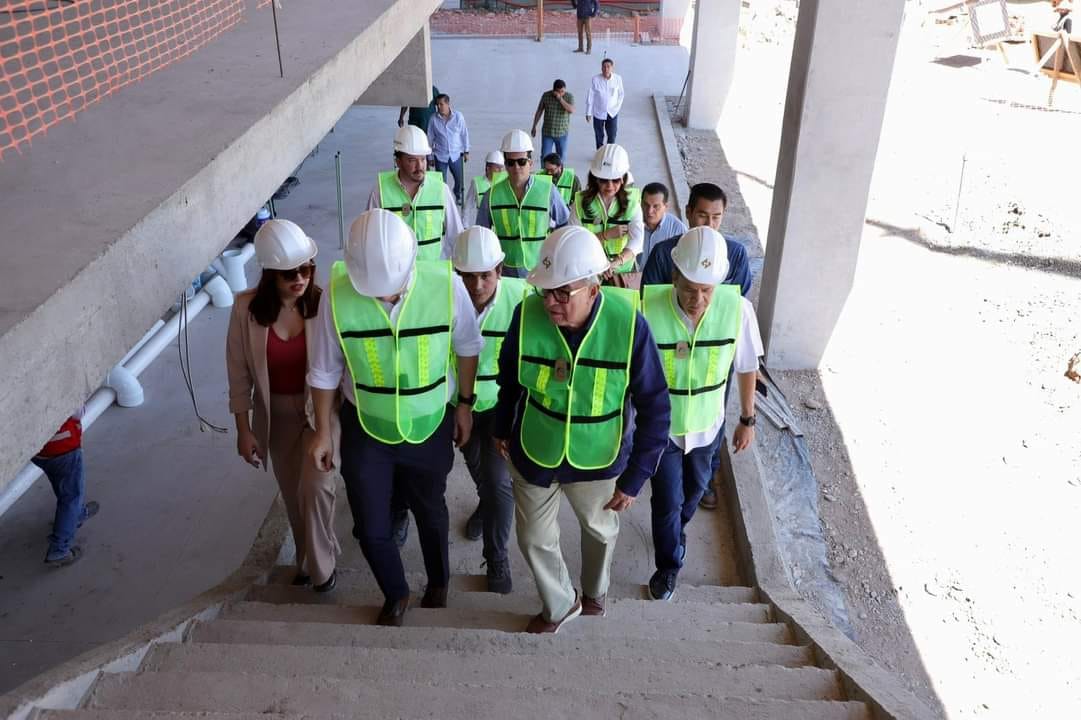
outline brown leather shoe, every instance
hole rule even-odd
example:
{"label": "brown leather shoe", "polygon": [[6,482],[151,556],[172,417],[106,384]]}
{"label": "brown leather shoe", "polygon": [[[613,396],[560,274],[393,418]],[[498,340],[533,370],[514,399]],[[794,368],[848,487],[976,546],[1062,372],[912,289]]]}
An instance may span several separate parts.
{"label": "brown leather shoe", "polygon": [[429,586],[426,590],[422,599],[421,607],[429,609],[436,608],[447,608],[447,598],[448,590],[446,586]]}
{"label": "brown leather shoe", "polygon": [[583,594],[581,603],[582,607],[581,616],[597,616],[604,617],[606,613],[605,605],[606,595],[602,595],[596,598],[592,598]]}
{"label": "brown leather shoe", "polygon": [[543,613],[539,614],[531,619],[526,629],[526,633],[537,634],[556,634],[563,624],[579,616],[582,612],[583,607],[581,600],[576,591],[575,603],[565,616],[557,622],[550,622],[545,619]]}
{"label": "brown leather shoe", "polygon": [[387,600],[384,604],[377,619],[377,624],[382,626],[399,627],[403,626],[404,618],[409,606],[410,597],[408,595],[403,598],[396,600]]}

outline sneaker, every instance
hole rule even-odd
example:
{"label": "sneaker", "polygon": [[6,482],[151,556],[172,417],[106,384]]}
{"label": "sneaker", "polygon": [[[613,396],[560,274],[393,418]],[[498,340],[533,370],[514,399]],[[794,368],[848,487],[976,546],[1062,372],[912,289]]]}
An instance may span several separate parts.
{"label": "sneaker", "polygon": [[488,592],[503,594],[508,594],[512,592],[512,580],[509,561],[504,560],[487,563],[486,575]]}
{"label": "sneaker", "polygon": [[478,503],[477,507],[467,520],[465,531],[465,535],[468,540],[473,541],[480,540],[483,534],[483,525],[482,504]]}
{"label": "sneaker", "polygon": [[83,553],[81,546],[77,545],[73,545],[65,555],[55,558],[50,558],[46,555],[45,563],[54,568],[66,567],[75,563],[82,557]]}
{"label": "sneaker", "polygon": [[556,622],[550,622],[545,619],[543,613],[541,613],[532,618],[528,624],[525,631],[532,634],[556,634],[561,627],[567,622],[579,616],[582,612],[582,603],[576,592],[575,603],[565,616]]}
{"label": "sneaker", "polygon": [[402,511],[392,517],[392,524],[391,535],[393,540],[398,547],[402,547],[406,542],[408,537],[409,523],[409,516],[408,511]]}
{"label": "sneaker", "polygon": [[672,599],[676,585],[677,571],[667,570],[659,570],[654,573],[649,582],[649,592],[652,599],[663,601],[668,601]]}
{"label": "sneaker", "polygon": [[90,501],[85,504],[78,524],[79,528],[87,520],[95,516],[100,511],[100,504],[96,501]]}
{"label": "sneaker", "polygon": [[716,492],[712,485],[707,488],[707,489],[700,500],[699,507],[705,510],[715,510],[718,506],[718,500]]}
{"label": "sneaker", "polygon": [[336,569],[335,569],[327,580],[323,583],[315,585],[313,588],[316,593],[329,593],[335,589],[337,580]]}
{"label": "sneaker", "polygon": [[592,598],[588,596],[582,595],[582,616],[595,616],[604,617],[606,613],[605,605],[606,595],[602,595],[596,598]]}

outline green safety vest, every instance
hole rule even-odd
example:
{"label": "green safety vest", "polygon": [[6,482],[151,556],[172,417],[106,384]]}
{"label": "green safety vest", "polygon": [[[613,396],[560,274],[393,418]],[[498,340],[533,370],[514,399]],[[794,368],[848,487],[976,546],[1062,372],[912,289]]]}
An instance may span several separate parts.
{"label": "green safety vest", "polygon": [[616,460],[622,442],[624,401],[629,381],[629,371],[636,319],[637,295],[633,290],[604,286],[594,320],[576,354],[572,354],[561,332],[548,318],[541,295],[530,294],[523,300],[519,342],[518,381],[529,392],[521,422],[520,443],[527,457],[539,466],[555,469],[565,460],[573,467],[584,470],[596,470],[608,467]]}
{"label": "green safety vest", "polygon": [[417,260],[439,260],[441,255],[441,240],[445,230],[445,199],[444,182],[440,173],[428,171],[415,199],[410,198],[399,180],[397,170],[390,170],[379,173],[380,206],[402,218],[414,232],[418,243]]}
{"label": "green safety vest", "polygon": [[674,437],[709,430],[724,414],[725,385],[734,359],[736,344],[741,329],[742,299],[739,285],[722,284],[716,287],[709,306],[692,336],[676,310],[672,284],[647,286],[643,288],[643,312],[659,349],[669,389],[672,410],[670,432]]}
{"label": "green safety vest", "polygon": [[550,203],[552,183],[550,176],[534,175],[529,189],[520,204],[508,179],[493,184],[489,197],[489,205],[492,229],[500,239],[502,249],[506,256],[504,262],[507,267],[532,269],[538,261],[540,248],[548,233],[550,218]]}
{"label": "green safety vest", "polygon": [[481,412],[491,409],[496,405],[498,394],[498,360],[503,343],[515,309],[524,297],[528,287],[524,280],[515,278],[506,277],[499,280],[495,295],[480,327],[484,343],[479,359],[475,386],[476,400],[474,411]]}
{"label": "green safety vest", "polygon": [[443,419],[448,401],[447,373],[450,361],[454,303],[451,265],[449,261],[417,261],[413,285],[406,291],[395,328],[380,301],[357,293],[350,282],[344,261],[337,261],[332,265],[330,283],[333,319],[346,361],[355,383],[354,396],[358,416],[363,429],[372,437],[389,444],[424,442],[436,431]]}
{"label": "green safety vest", "polygon": [[[627,246],[629,239],[626,229],[640,204],[641,192],[638,188],[627,187],[628,204],[624,212],[613,216],[611,212],[618,212],[618,203],[614,201],[610,208],[606,211],[599,197],[595,196],[588,208],[582,208],[583,191],[576,193],[574,199],[575,212],[582,226],[594,233],[600,233],[608,230],[610,226],[622,226],[625,232],[617,238],[602,241],[606,253],[611,257],[619,254]],[[635,271],[635,259],[633,258],[618,268],[617,272],[623,273]]]}
{"label": "green safety vest", "polygon": [[486,175],[479,175],[474,178],[474,183],[476,203],[476,207],[479,208],[484,197],[490,189],[493,183],[498,182],[507,177],[507,173],[504,171],[494,173],[492,181],[489,181]]}
{"label": "green safety vest", "polygon": [[575,170],[565,167],[560,176],[556,182],[556,186],[560,193],[565,203],[569,204],[572,200],[574,182],[575,178]]}

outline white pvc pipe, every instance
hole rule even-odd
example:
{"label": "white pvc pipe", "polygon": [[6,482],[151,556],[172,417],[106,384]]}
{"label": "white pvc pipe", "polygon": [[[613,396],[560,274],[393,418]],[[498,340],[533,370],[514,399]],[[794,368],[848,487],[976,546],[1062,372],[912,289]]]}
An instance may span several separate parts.
{"label": "white pvc pipe", "polygon": [[140,406],[144,401],[144,394],[143,389],[137,378],[128,369],[121,365],[117,365],[108,373],[104,385],[114,391],[116,404],[122,407],[128,408]]}
{"label": "white pvc pipe", "polygon": [[234,293],[241,292],[247,289],[247,281],[245,267],[248,260],[253,256],[255,251],[253,243],[247,243],[239,248],[226,250],[214,261],[213,265],[225,279]]}
{"label": "white pvc pipe", "polygon": [[203,289],[209,294],[212,304],[217,308],[229,307],[233,305],[234,299],[234,291],[231,285],[219,275],[215,275],[204,284]]}

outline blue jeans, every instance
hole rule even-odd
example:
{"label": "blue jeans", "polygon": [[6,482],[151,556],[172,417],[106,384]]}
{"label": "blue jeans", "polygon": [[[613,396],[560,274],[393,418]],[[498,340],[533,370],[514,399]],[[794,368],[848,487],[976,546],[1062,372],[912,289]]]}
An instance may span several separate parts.
{"label": "blue jeans", "polygon": [[[593,118],[593,126],[595,135],[596,147],[599,148],[605,144],[615,143],[618,129],[618,116],[613,116],[609,115],[606,119]],[[604,139],[607,133],[607,140]]]}
{"label": "blue jeans", "polygon": [[554,151],[560,156],[561,160],[566,158],[566,149],[568,133],[558,137],[542,135],[542,141],[541,160],[549,154]]}
{"label": "blue jeans", "polygon": [[461,155],[455,160],[443,162],[436,158],[435,163],[435,170],[441,172],[445,184],[447,181],[447,176],[448,168],[455,181],[454,195],[460,207],[463,203],[463,193],[464,189],[463,172],[463,160]]}
{"label": "blue jeans", "polygon": [[45,561],[51,562],[61,559],[69,553],[75,537],[75,532],[85,519],[85,484],[82,449],[77,449],[53,458],[36,457],[31,461],[47,475],[57,500],[52,531],[48,538],[49,545]]}
{"label": "blue jeans", "polygon": [[652,479],[651,514],[656,567],[660,571],[681,569],[683,564],[681,549],[685,542],[685,528],[692,518],[712,476],[712,461],[721,433],[710,445],[697,448],[686,454],[670,440],[661,458],[657,471]]}

